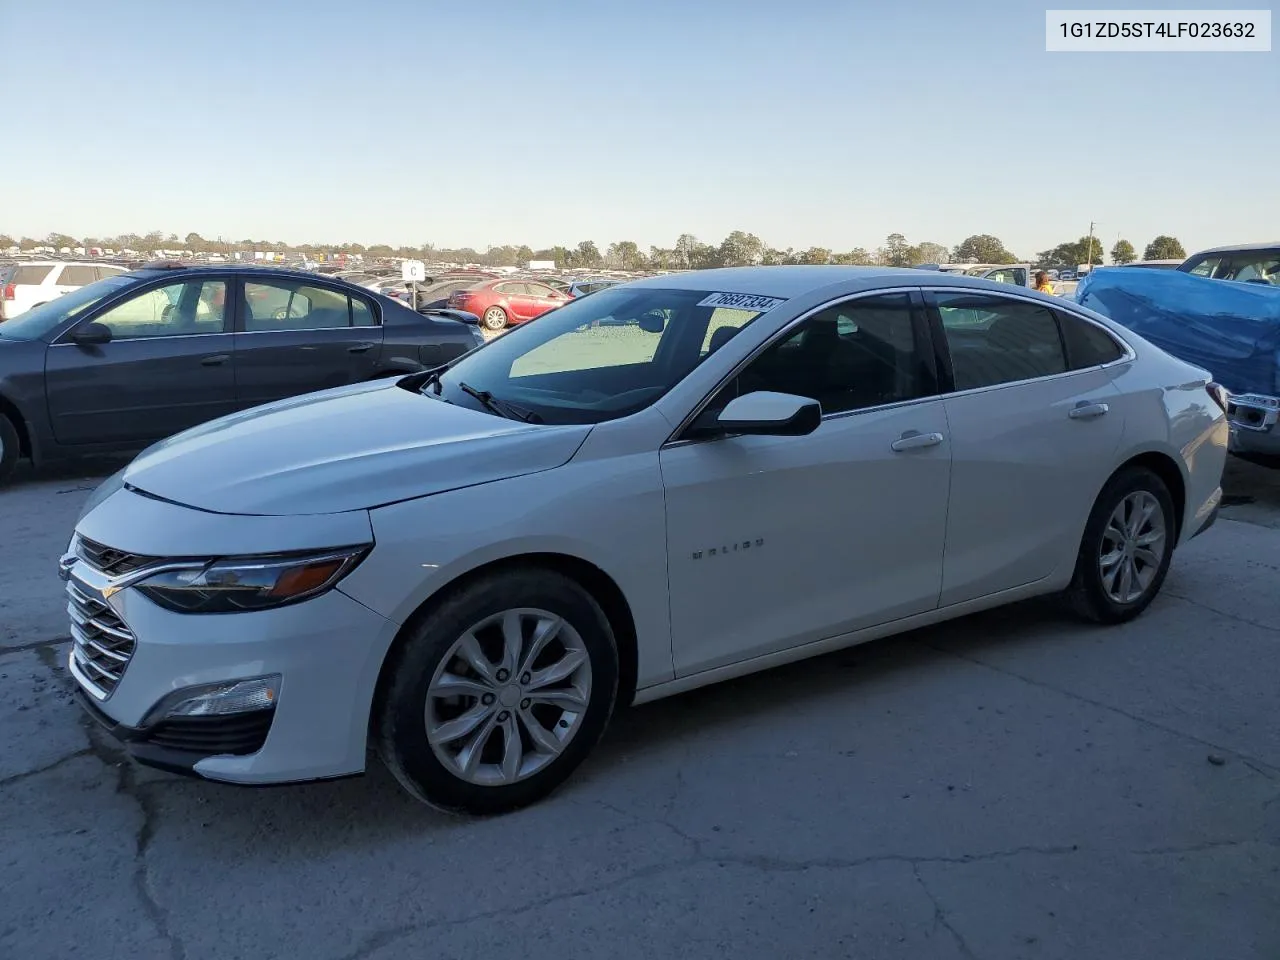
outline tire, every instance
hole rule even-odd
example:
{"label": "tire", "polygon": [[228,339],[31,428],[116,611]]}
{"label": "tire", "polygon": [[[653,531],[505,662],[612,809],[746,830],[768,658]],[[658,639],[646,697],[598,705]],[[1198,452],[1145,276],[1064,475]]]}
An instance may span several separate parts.
{"label": "tire", "polygon": [[0,412],[0,483],[4,482],[11,476],[15,469],[21,453],[19,435],[15,426],[8,416]]}
{"label": "tire", "polygon": [[[1117,624],[1132,620],[1145,610],[1159,592],[1169,569],[1175,544],[1177,523],[1172,496],[1163,480],[1149,469],[1134,466],[1111,479],[1098,497],[1085,528],[1071,584],[1063,596],[1076,615],[1098,623]],[[1150,517],[1137,531],[1136,537],[1127,540],[1124,517],[1140,517],[1151,507]],[[1126,561],[1130,556],[1133,560],[1129,571],[1130,591],[1123,590]],[[1104,576],[1104,555],[1117,558]],[[1143,563],[1143,549],[1156,559],[1157,563]],[[1153,539],[1157,523],[1161,532],[1158,540]],[[1118,513],[1126,504],[1128,513]]]}
{"label": "tire", "polygon": [[499,331],[505,328],[508,322],[508,316],[504,309],[500,307],[494,306],[485,310],[482,316],[482,323],[486,329],[493,331]]}
{"label": "tire", "polygon": [[[580,585],[557,572],[531,567],[503,570],[462,585],[416,619],[388,661],[375,710],[375,740],[380,756],[402,786],[421,801],[450,814],[491,815],[517,809],[542,799],[567,780],[600,739],[614,709],[618,682],[618,655],[613,632],[601,608]],[[562,622],[537,653],[530,656],[547,620]],[[559,681],[538,686],[539,675],[550,678],[578,660],[580,665]],[[543,700],[558,695],[577,704],[576,710]],[[519,637],[520,655],[508,653],[507,636]],[[461,691],[451,698],[438,692],[443,689]],[[513,621],[522,625],[518,631],[508,629]],[[505,677],[504,664],[516,667]],[[514,737],[520,752],[509,749]],[[462,651],[468,636],[476,640]]]}

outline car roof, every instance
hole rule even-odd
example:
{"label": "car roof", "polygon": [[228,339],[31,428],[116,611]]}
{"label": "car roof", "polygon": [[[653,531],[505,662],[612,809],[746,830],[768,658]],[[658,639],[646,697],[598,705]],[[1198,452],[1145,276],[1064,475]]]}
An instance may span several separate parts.
{"label": "car roof", "polygon": [[[627,286],[685,290],[702,290],[791,299],[834,285],[855,282],[864,289],[902,285],[941,287],[971,287],[977,290],[1008,291],[1009,285],[967,276],[936,271],[901,268],[820,265],[719,268],[663,275],[631,281]],[[1019,293],[1032,292],[1018,286]]]}
{"label": "car roof", "polygon": [[268,276],[312,282],[319,280],[334,284],[351,287],[356,286],[344,278],[295,269],[257,266],[231,262],[226,264],[194,265],[167,265],[145,266],[129,272],[125,276],[149,279],[164,276],[179,276],[209,274],[242,274],[248,276]]}
{"label": "car roof", "polygon": [[1248,243],[1215,247],[1199,251],[1191,256],[1199,256],[1209,254],[1214,254],[1238,252],[1261,251],[1273,249],[1280,249],[1280,241]]}

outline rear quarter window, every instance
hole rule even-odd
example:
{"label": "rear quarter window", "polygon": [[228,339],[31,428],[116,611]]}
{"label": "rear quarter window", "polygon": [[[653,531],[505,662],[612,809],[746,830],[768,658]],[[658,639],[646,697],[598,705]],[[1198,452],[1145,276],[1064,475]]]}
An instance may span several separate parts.
{"label": "rear quarter window", "polygon": [[1095,325],[1066,314],[1059,314],[1059,321],[1067,351],[1070,369],[1076,370],[1097,366],[1117,360],[1124,356],[1124,350],[1110,334]]}
{"label": "rear quarter window", "polygon": [[15,284],[39,285],[46,279],[53,270],[53,266],[25,265],[18,265],[8,282]]}

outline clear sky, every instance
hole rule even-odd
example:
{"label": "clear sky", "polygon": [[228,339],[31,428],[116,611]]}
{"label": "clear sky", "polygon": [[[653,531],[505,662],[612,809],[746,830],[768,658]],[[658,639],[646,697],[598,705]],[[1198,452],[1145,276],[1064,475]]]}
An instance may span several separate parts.
{"label": "clear sky", "polygon": [[1221,243],[1280,239],[1280,54],[1046,54],[1043,3],[976,1],[727,0],[490,0],[486,2],[273,0],[58,2],[0,1],[4,146],[0,153],[0,234],[43,236],[54,229],[79,236],[151,231],[300,242],[571,245],[585,239],[671,246],[682,231],[714,243],[734,228],[755,232],[773,246],[877,247],[890,232],[951,245],[973,233],[993,233],[1023,256],[1085,234],[1092,219],[1108,249],[1119,234],[1141,247],[1158,233],[1174,233],[1190,249]]}

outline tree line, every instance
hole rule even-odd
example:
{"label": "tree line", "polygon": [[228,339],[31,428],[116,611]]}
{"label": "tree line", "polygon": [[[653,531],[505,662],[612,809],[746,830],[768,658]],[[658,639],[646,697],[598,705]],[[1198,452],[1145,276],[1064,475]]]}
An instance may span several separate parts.
{"label": "tree line", "polygon": [[[158,232],[77,238],[56,231],[43,239],[0,237],[0,250],[16,246],[20,249],[94,247],[148,253],[159,250],[183,250],[195,253],[228,255],[239,250],[301,255],[359,254],[368,257],[400,257],[491,266],[523,266],[532,261],[554,262],[559,269],[585,268],[633,271],[712,268],[753,265],[834,264],[904,267],[952,262],[1004,264],[1022,262],[1000,239],[990,234],[971,235],[952,248],[933,242],[910,243],[902,233],[892,233],[873,251],[859,246],[843,252],[817,246],[801,250],[773,247],[754,234],[736,229],[718,243],[706,243],[690,233],[681,234],[672,247],[649,246],[647,251],[631,240],[616,241],[601,250],[593,240],[583,240],[576,245],[534,249],[527,245],[500,245],[481,251],[469,247],[445,248],[428,243],[418,246],[365,245],[358,243],[290,244],[283,241],[206,239],[194,231],[183,236]],[[1051,267],[1104,262],[1102,243],[1097,237],[1081,237],[1040,252],[1032,262]],[[1186,254],[1177,238],[1161,234],[1145,247],[1143,259],[1182,259]],[[1125,264],[1137,259],[1133,244],[1121,239],[1111,249],[1112,264]]]}

